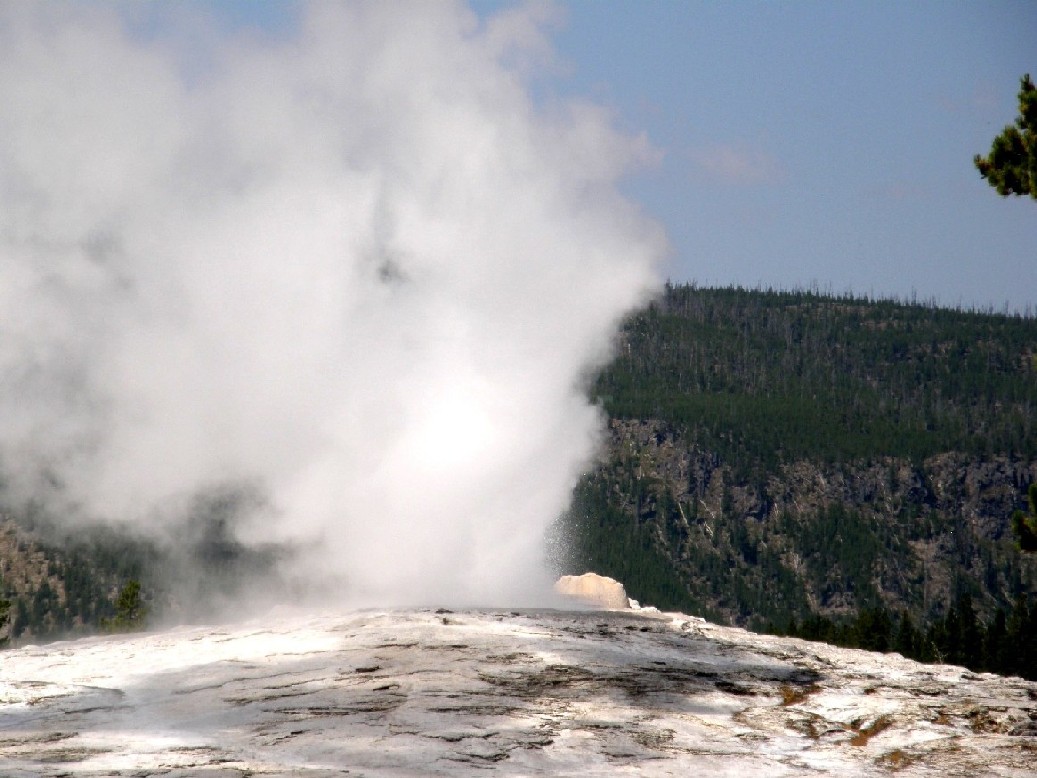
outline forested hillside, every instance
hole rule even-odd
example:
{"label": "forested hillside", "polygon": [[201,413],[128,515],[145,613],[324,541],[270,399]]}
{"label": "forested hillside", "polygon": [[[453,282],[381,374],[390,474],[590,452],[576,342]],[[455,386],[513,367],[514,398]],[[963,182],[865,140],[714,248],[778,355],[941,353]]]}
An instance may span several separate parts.
{"label": "forested hillside", "polygon": [[687,429],[697,442],[719,454],[745,474],[799,459],[831,463],[892,455],[913,460],[952,450],[975,457],[996,454],[1032,458],[1037,452],[1037,325],[1032,318],[956,311],[933,306],[829,297],[809,292],[766,292],[669,286],[664,298],[627,322],[617,359],[600,376],[593,391],[614,419],[658,419]]}
{"label": "forested hillside", "polygon": [[[977,668],[1033,675],[1028,658],[1037,654],[1037,559],[1020,553],[1010,532],[1011,512],[1024,506],[1026,488],[1037,479],[1037,319],[801,292],[771,292],[677,286],[624,324],[615,357],[589,388],[609,416],[607,445],[598,466],[577,486],[573,509],[559,524],[569,539],[559,572],[594,570],[622,580],[634,598],[723,622],[969,664]],[[246,550],[230,538],[241,495],[219,490],[198,500],[175,542],[163,544],[103,532],[61,539],[42,517],[22,517],[0,534],[3,595],[13,602],[11,634],[35,639],[93,628],[112,615],[121,586],[139,577],[146,600],[160,610],[181,603],[206,603],[273,578],[278,549]]]}
{"label": "forested hillside", "polygon": [[[10,603],[8,624],[0,624],[0,642],[9,638],[16,642],[47,640],[102,630],[141,626],[145,612],[159,621],[204,620],[234,609],[242,592],[280,592],[276,565],[283,548],[246,546],[234,538],[232,526],[254,495],[233,487],[216,487],[194,498],[186,515],[164,535],[147,535],[124,528],[97,525],[70,527],[41,508],[6,508],[7,520],[0,524],[0,597]],[[126,608],[127,592],[136,592]]]}
{"label": "forested hillside", "polygon": [[610,416],[609,446],[600,467],[582,481],[570,520],[576,538],[569,568],[591,567],[624,580],[634,597],[752,627],[799,631],[853,643],[849,630],[862,615],[891,642],[899,629],[918,630],[930,656],[954,655],[959,636],[945,638],[947,618],[968,615],[971,633],[1011,623],[1018,638],[1035,619],[1028,600],[1037,583],[1034,561],[1018,553],[1009,530],[1011,511],[1024,505],[1026,486],[1037,479],[1037,322],[1033,318],[799,292],[677,287],[625,323],[616,358],[597,378],[592,392]]}

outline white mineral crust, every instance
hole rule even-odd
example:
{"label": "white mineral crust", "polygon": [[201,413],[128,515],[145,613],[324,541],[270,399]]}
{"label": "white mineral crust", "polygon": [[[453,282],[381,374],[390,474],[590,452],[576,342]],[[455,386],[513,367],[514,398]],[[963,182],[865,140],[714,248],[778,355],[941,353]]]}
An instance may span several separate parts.
{"label": "white mineral crust", "polygon": [[310,617],[273,616],[245,625],[180,628],[168,632],[87,639],[14,649],[0,654],[0,776],[449,775],[490,772],[506,775],[788,776],[825,774],[845,776],[1030,776],[1037,765],[1037,684],[944,666],[924,666],[901,658],[743,632],[682,615],[637,612],[367,610]]}

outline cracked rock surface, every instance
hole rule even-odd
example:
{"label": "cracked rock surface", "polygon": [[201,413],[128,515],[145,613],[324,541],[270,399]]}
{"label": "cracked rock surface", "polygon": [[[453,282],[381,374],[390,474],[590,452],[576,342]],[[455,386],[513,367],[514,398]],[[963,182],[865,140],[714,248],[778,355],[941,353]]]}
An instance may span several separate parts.
{"label": "cracked rock surface", "polygon": [[11,776],[455,775],[490,772],[508,775],[683,775],[738,776],[854,775],[1031,776],[1037,769],[1037,683],[970,672],[960,667],[921,665],[902,658],[744,632],[679,614],[637,612],[468,610],[455,612],[427,610],[360,610],[323,616],[279,616],[235,626],[179,628],[168,632],[90,639],[10,650],[0,655],[0,775]]}

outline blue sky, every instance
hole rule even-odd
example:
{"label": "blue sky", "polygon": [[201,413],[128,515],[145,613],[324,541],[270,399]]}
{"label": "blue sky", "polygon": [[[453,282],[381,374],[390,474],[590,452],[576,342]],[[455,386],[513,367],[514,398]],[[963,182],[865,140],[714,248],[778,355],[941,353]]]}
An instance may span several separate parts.
{"label": "blue sky", "polygon": [[[563,2],[551,36],[559,61],[534,84],[539,98],[585,96],[614,109],[618,125],[633,133],[644,131],[662,156],[658,164],[629,178],[625,191],[665,225],[673,247],[666,273],[671,279],[709,285],[816,286],[833,292],[936,300],[942,304],[1023,310],[1037,302],[1037,200],[998,197],[973,168],[972,155],[986,152],[994,135],[1017,115],[1018,80],[1025,71],[1037,75],[1037,2],[1011,2],[742,2],[580,1]],[[257,24],[275,32],[291,22],[291,4],[227,2],[218,7],[230,27]],[[485,16],[513,2],[474,0],[476,11]]]}
{"label": "blue sky", "polygon": [[1017,115],[1018,80],[1025,71],[1037,74],[1037,3],[882,2],[595,3],[569,2],[565,26],[554,38],[561,56],[571,62],[570,80],[557,88],[591,95],[615,107],[625,127],[644,130],[665,155],[659,166],[638,176],[628,190],[666,225],[673,247],[672,278],[710,284],[797,286],[816,284],[831,291],[935,299],[945,304],[1023,308],[1037,300],[1037,200],[999,197],[974,171],[972,155],[986,152],[994,135]]}

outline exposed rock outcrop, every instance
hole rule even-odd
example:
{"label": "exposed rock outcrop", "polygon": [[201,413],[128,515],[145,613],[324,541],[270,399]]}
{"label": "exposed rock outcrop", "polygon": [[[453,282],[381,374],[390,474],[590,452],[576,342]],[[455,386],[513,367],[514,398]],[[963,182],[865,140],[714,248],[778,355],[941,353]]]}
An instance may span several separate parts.
{"label": "exposed rock outcrop", "polygon": [[[953,452],[931,456],[920,462],[893,457],[837,462],[791,461],[766,472],[745,472],[699,445],[677,427],[658,420],[611,419],[609,441],[599,471],[608,485],[609,502],[631,517],[631,523],[652,537],[654,547],[671,563],[680,584],[698,604],[743,625],[747,614],[767,614],[775,580],[785,582],[780,599],[788,610],[780,618],[787,618],[797,600],[817,613],[836,618],[852,615],[864,604],[880,602],[892,612],[906,611],[919,623],[944,613],[966,581],[974,593],[974,605],[988,621],[997,607],[1009,607],[1017,594],[1037,584],[1037,561],[1015,552],[1009,527],[1012,511],[1024,505],[1026,485],[1037,480],[1037,462],[1000,455],[972,458]],[[633,597],[645,596],[630,581]]]}

